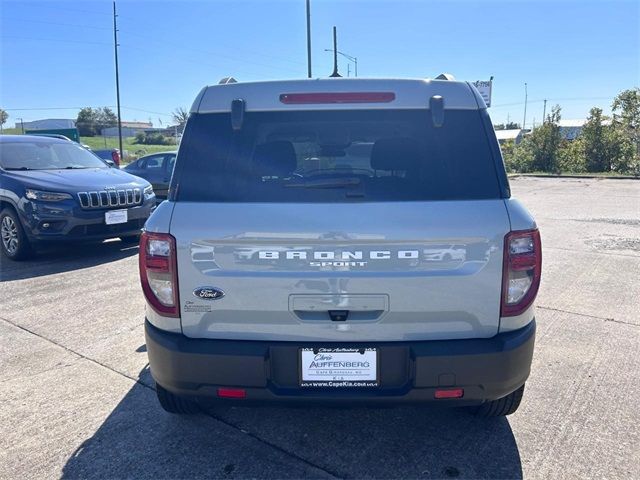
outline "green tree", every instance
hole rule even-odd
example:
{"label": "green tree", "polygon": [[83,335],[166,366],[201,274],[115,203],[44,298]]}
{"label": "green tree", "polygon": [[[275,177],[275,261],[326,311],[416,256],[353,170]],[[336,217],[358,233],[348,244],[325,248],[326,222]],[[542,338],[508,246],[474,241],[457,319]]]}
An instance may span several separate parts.
{"label": "green tree", "polygon": [[612,104],[613,121],[612,126],[615,130],[612,136],[621,140],[618,146],[622,152],[620,157],[615,161],[619,162],[616,167],[638,175],[640,171],[640,87],[623,91],[615,98]]}
{"label": "green tree", "polygon": [[585,144],[582,138],[578,137],[572,141],[564,141],[561,143],[561,147],[558,153],[558,167],[561,172],[570,173],[582,173],[587,172],[587,169],[585,159]]}
{"label": "green tree", "polygon": [[113,127],[118,125],[118,120],[116,115],[111,109],[107,107],[100,108],[102,109],[97,109],[98,113],[97,116],[97,120],[100,130],[104,128]]}
{"label": "green tree", "polygon": [[558,124],[561,118],[561,109],[559,105],[556,105],[544,123],[533,131],[529,136],[525,138],[524,145],[529,151],[531,157],[530,166],[531,171],[557,172],[559,166],[558,157],[562,139]]}
{"label": "green tree", "polygon": [[76,126],[81,136],[94,136],[96,133],[99,114],[99,111],[94,109],[90,107],[85,107],[80,110],[77,116],[76,121]]}
{"label": "green tree", "polygon": [[637,146],[640,142],[640,88],[636,88],[622,91],[614,100],[612,104],[613,123],[622,127]]}
{"label": "green tree", "polygon": [[78,129],[81,136],[92,136],[99,135],[104,128],[118,126],[117,115],[108,107],[98,108],[84,107],[78,114],[76,121],[76,126]]}
{"label": "green tree", "polygon": [[0,108],[0,126],[3,126],[7,121],[9,117],[9,114],[4,110]]}
{"label": "green tree", "polygon": [[594,107],[590,111],[589,117],[583,127],[580,135],[584,148],[584,153],[586,168],[588,172],[603,172],[611,170],[610,146],[608,142],[611,138],[607,131],[607,126],[603,123],[605,118],[602,114],[602,109]]}

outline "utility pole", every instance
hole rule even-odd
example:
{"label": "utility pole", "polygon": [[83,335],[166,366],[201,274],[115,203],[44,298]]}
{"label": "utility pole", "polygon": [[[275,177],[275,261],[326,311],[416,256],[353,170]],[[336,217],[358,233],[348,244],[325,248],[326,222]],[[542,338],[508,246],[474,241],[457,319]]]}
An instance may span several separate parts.
{"label": "utility pole", "polygon": [[117,106],[118,128],[119,145],[120,153],[120,158],[123,159],[124,157],[124,153],[122,141],[122,131],[121,127],[122,123],[121,118],[120,97],[119,80],[118,48],[117,31],[117,24],[116,3],[114,0],[113,5],[113,14],[114,36],[115,67],[116,92],[117,98]]}
{"label": "utility pole", "polygon": [[24,128],[24,123],[23,118],[19,118],[21,125],[21,129],[23,135],[25,133]]}
{"label": "utility pole", "polygon": [[[357,58],[340,51],[337,51],[337,55],[338,54],[346,58],[350,61],[354,63],[355,69],[355,77],[358,77],[358,60]],[[326,49],[323,51],[328,52],[335,52],[335,48],[334,50],[330,49]],[[350,68],[350,64],[348,64],[348,75],[349,77]]]}
{"label": "utility pole", "polygon": [[332,77],[341,77],[339,73],[338,74],[338,70],[337,53],[338,55],[337,46],[337,31],[336,26],[333,26],[333,48],[334,66],[333,73],[329,76]]}
{"label": "utility pole", "polygon": [[306,0],[306,18],[307,24],[306,22],[307,32],[307,58],[308,74],[308,78],[312,78],[311,54],[311,34],[310,11],[310,0]]}
{"label": "utility pole", "polygon": [[543,124],[545,123],[546,119],[546,107],[547,101],[548,100],[544,99],[543,116]]}
{"label": "utility pole", "polygon": [[528,96],[527,89],[527,85],[526,81],[524,85],[525,87],[525,95],[524,114],[522,129],[526,129],[526,116],[527,104]]}

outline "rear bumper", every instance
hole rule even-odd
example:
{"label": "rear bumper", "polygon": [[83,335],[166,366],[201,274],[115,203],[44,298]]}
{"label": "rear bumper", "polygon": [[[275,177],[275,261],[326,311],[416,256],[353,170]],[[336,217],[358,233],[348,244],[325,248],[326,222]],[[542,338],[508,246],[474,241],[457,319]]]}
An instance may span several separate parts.
{"label": "rear bumper", "polygon": [[[195,339],[157,329],[147,321],[145,325],[147,350],[152,374],[157,383],[175,394],[191,396],[202,402],[215,401],[248,403],[252,402],[346,404],[386,404],[435,402],[439,404],[458,405],[476,405],[505,396],[523,385],[529,375],[535,339],[535,321],[519,330],[502,334],[486,339],[338,344],[334,343],[277,342]],[[299,348],[304,347],[374,347],[379,348],[380,386],[375,388],[341,389],[299,387]],[[233,387],[246,389],[246,398],[240,400],[218,399],[217,394],[218,387]],[[433,400],[436,388],[464,388],[464,397],[460,399]]]}

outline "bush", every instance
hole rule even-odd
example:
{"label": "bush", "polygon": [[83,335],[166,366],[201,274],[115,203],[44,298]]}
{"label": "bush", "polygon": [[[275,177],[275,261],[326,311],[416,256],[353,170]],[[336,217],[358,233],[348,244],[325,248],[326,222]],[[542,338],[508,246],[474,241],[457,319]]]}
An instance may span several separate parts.
{"label": "bush", "polygon": [[171,145],[175,143],[173,138],[163,136],[161,133],[157,132],[149,133],[139,132],[136,136],[134,142],[135,144],[158,145]]}
{"label": "bush", "polygon": [[584,173],[588,171],[587,169],[585,151],[584,139],[578,138],[572,141],[563,141],[558,154],[558,166],[560,171],[566,173]]}

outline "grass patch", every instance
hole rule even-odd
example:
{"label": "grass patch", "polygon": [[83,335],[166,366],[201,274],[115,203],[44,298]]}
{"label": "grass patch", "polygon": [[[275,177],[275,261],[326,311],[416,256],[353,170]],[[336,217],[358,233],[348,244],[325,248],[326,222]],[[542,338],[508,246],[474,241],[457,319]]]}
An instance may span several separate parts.
{"label": "grass patch", "polygon": [[2,130],[2,134],[13,135],[22,134],[22,132],[21,128],[3,128]]}
{"label": "grass patch", "polygon": [[[129,156],[126,160],[128,162],[136,158],[153,153],[175,150],[177,149],[177,145],[144,145],[132,143],[135,141],[135,137],[123,138],[123,149],[127,152]],[[88,146],[92,149],[120,148],[119,147],[118,137],[97,137],[80,137],[80,143]]]}

